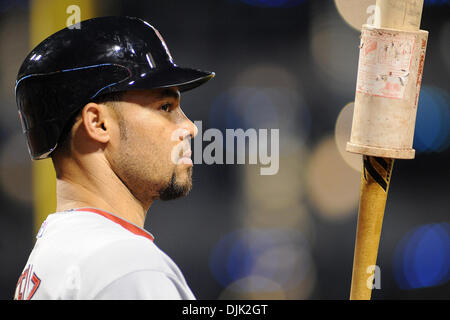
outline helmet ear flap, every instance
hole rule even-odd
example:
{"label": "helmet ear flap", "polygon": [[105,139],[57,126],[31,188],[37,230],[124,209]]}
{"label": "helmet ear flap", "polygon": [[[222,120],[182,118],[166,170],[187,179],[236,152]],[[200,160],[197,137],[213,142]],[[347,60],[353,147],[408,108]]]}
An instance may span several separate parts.
{"label": "helmet ear flap", "polygon": [[58,140],[54,137],[59,137],[61,129],[58,123],[54,121],[49,121],[40,126],[36,126],[25,132],[27,139],[27,144],[30,155],[33,160],[38,160],[48,158],[52,152],[56,149]]}

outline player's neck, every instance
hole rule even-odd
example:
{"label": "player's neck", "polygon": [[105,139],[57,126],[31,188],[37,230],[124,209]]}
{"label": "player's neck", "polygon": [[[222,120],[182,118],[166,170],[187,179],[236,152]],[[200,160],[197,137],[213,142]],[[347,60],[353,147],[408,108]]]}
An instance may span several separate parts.
{"label": "player's neck", "polygon": [[91,207],[105,210],[131,222],[140,227],[144,226],[146,214],[152,202],[144,204],[134,197],[130,191],[114,173],[109,169],[99,167],[105,164],[97,160],[95,165],[87,166],[79,162],[70,162],[66,164],[62,174],[57,179],[56,187],[57,201],[57,212],[71,209],[85,207]]}

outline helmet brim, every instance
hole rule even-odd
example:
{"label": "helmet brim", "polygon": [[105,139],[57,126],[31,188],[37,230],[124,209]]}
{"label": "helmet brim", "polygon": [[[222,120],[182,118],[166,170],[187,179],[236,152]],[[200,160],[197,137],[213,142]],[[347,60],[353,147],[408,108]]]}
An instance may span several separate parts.
{"label": "helmet brim", "polygon": [[191,90],[207,82],[215,76],[214,72],[200,70],[175,66],[169,69],[161,70],[146,74],[137,75],[127,83],[119,90],[127,91],[137,89],[153,89],[171,87],[177,87],[180,92]]}

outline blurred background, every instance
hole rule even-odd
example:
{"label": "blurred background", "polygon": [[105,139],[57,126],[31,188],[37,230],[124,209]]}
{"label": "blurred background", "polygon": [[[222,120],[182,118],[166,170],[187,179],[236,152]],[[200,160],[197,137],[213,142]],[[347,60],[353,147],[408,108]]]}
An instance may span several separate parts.
{"label": "blurred background", "polygon": [[[198,299],[349,299],[359,196],[361,157],[343,151],[350,135],[358,63],[360,26],[373,20],[375,0],[125,0],[88,1],[95,9],[95,16],[116,15],[136,16],[145,19],[161,32],[177,64],[215,71],[217,77],[208,84],[182,95],[182,108],[192,121],[203,121],[203,130],[249,128],[280,129],[280,161],[278,174],[269,176],[259,175],[263,164],[249,165],[194,165],[194,188],[188,197],[174,201],[153,203],[144,226],[155,236],[155,243],[177,263]],[[417,159],[395,161],[386,208],[378,259],[381,275],[381,288],[373,292],[372,299],[450,299],[450,231],[449,199],[450,121],[450,0],[425,0],[421,28],[430,32],[417,118],[414,145]],[[11,299],[19,276],[33,247],[37,228],[34,206],[32,165],[21,130],[14,98],[14,86],[18,69],[31,48],[34,22],[44,26],[55,15],[69,17],[64,8],[55,13],[36,10],[36,0],[0,0],[0,299]],[[88,18],[84,10],[87,0],[64,1],[81,7],[81,20]]]}

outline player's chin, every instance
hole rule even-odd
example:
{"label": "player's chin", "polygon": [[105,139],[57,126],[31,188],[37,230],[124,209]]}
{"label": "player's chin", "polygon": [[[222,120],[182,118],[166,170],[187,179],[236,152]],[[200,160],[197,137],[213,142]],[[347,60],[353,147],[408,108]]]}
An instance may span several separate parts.
{"label": "player's chin", "polygon": [[165,201],[176,199],[188,195],[192,187],[192,167],[189,171],[182,174],[174,173],[171,180],[167,186],[167,187],[162,190],[160,190],[159,195],[159,199]]}

